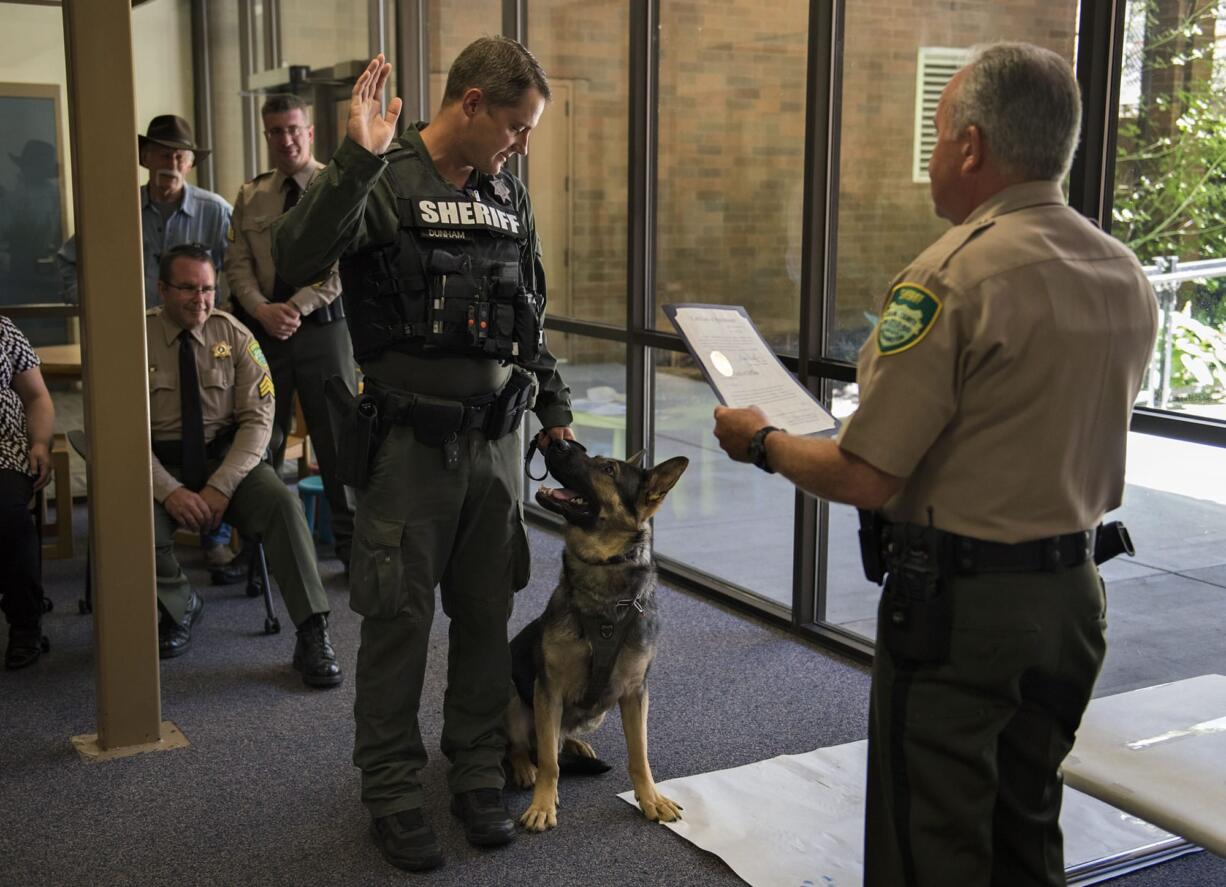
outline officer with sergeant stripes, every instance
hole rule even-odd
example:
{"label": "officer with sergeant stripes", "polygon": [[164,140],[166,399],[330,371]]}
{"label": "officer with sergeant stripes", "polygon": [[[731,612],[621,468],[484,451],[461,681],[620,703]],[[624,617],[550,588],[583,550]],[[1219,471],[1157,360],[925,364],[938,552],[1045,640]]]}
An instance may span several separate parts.
{"label": "officer with sergeant stripes", "polygon": [[263,459],[271,436],[274,408],[274,385],[258,342],[233,316],[213,308],[216,278],[209,249],[192,243],[169,247],[160,260],[158,291],[162,306],[147,312],[150,413],[160,657],[170,658],[185,654],[204,605],[174,557],[175,526],[202,533],[215,529],[224,518],[248,537],[262,539],[270,567],[298,633],[292,664],[309,686],[333,687],[343,680],[327,630],[329,604],[317,571],[314,547],[301,504]]}

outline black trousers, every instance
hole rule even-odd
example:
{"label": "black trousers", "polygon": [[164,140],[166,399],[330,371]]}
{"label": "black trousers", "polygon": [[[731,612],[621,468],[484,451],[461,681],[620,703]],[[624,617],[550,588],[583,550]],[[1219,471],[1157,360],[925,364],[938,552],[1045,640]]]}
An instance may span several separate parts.
{"label": "black trousers", "polygon": [[32,514],[28,506],[33,493],[33,480],[22,472],[4,469],[0,471],[0,605],[10,625],[19,628],[38,628],[41,620],[43,595],[39,543]]}

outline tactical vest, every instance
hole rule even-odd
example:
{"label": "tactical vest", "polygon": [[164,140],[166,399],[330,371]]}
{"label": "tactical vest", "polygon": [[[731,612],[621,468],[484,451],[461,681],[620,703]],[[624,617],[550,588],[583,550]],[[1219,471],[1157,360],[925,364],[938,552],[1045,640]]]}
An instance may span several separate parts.
{"label": "tactical vest", "polygon": [[525,267],[531,275],[534,263],[525,222],[514,206],[509,175],[478,175],[477,188],[461,193],[442,183],[414,149],[402,149],[385,156],[390,166],[384,172],[395,199],[400,224],[396,243],[367,248],[340,261],[344,305],[356,358],[360,363],[390,349],[417,356],[448,355],[483,357],[505,361],[534,362],[542,343],[543,297],[534,292],[535,281],[522,279]]}

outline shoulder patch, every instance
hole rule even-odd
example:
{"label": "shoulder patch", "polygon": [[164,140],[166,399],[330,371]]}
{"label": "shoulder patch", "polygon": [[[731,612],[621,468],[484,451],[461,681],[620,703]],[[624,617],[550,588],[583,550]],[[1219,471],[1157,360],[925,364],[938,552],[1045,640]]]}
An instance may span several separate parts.
{"label": "shoulder patch", "polygon": [[942,309],[942,301],[927,289],[917,284],[904,282],[895,286],[886,302],[876,333],[878,352],[883,355],[900,353],[919,343],[933,326]]}
{"label": "shoulder patch", "polygon": [[274,385],[269,375],[264,374],[258,382],[258,392],[261,398],[265,398],[275,394]]}
{"label": "shoulder patch", "polygon": [[228,241],[232,243],[236,241],[236,230],[232,222],[227,228],[226,237]]}
{"label": "shoulder patch", "polygon": [[266,370],[269,368],[267,361],[257,340],[252,338],[247,347],[247,351],[260,367]]}

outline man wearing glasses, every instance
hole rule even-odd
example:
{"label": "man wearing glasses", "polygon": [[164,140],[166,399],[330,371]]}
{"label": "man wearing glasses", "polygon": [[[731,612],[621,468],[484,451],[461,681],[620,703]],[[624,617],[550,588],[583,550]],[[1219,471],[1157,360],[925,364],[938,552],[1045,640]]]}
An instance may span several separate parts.
{"label": "man wearing glasses", "polygon": [[198,533],[214,530],[224,519],[248,536],[262,539],[269,565],[298,633],[292,664],[309,687],[334,687],[343,680],[327,630],[329,604],[318,574],[313,542],[298,500],[263,459],[272,433],[275,389],[259,344],[247,329],[227,313],[214,310],[215,274],[209,250],[199,243],[171,247],[161,259],[157,289],[163,307],[147,312],[150,410],[160,656],[167,659],[186,653],[203,604],[175,559],[173,540],[176,525]]}
{"label": "man wearing glasses", "polygon": [[[150,121],[145,135],[138,134],[139,163],[148,170],[148,183],[140,188],[140,196],[146,309],[158,306],[158,264],[166,251],[177,244],[201,243],[208,247],[214,267],[220,271],[227,246],[226,234],[232,211],[230,204],[218,194],[187,183],[187,176],[196,163],[208,155],[211,150],[197,146],[190,123],[176,115],[159,115]],[[244,570],[237,564],[231,565],[230,533],[227,525],[201,538],[206,560],[212,573],[214,585],[232,584],[241,580]],[[76,236],[63,245],[57,254],[65,297],[69,302],[77,303]]]}
{"label": "man wearing glasses", "polygon": [[316,455],[331,510],[336,556],[348,570],[353,521],[352,496],[336,476],[335,435],[324,394],[324,380],[338,375],[352,392],[356,387],[352,347],[340,298],[340,280],[335,267],[322,281],[307,287],[293,287],[276,274],[271,251],[272,222],[294,205],[323,165],[312,154],[313,126],[309,124],[306,104],[295,95],[272,95],[261,107],[265,133],[274,168],[241,187],[227,238],[230,242],[224,270],[231,290],[233,313],[254,333],[269,362],[272,379],[278,393],[274,423],[281,432],[282,443],[273,455],[275,468],[279,469],[284,457],[284,444],[293,419],[293,397],[297,392]]}

